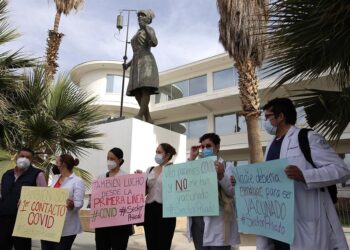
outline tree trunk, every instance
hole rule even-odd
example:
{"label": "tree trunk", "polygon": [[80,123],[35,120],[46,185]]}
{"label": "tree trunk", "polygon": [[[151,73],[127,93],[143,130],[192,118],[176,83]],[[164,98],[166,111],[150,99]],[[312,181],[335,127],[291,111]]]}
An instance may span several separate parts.
{"label": "tree trunk", "polygon": [[235,67],[237,68],[239,76],[239,88],[243,114],[245,118],[247,126],[248,141],[250,158],[251,163],[259,162],[263,161],[263,154],[261,142],[260,137],[260,129],[259,122],[260,110],[259,112],[260,105],[258,93],[258,86],[257,77],[255,71],[255,65],[249,60],[242,63],[238,63],[236,59]]}
{"label": "tree trunk", "polygon": [[54,23],[54,27],[53,31],[57,33],[58,33],[58,29],[60,21],[61,16],[61,12],[58,12],[57,10],[55,17]]}

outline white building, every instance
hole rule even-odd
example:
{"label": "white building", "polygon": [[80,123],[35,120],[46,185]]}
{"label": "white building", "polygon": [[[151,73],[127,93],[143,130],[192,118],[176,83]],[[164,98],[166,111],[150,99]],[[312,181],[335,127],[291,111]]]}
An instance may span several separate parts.
{"label": "white building", "polygon": [[[156,125],[183,134],[187,135],[187,153],[191,145],[198,144],[198,139],[203,133],[214,132],[221,136],[221,153],[224,159],[236,161],[238,165],[248,163],[249,158],[245,119],[239,114],[241,107],[238,86],[238,76],[231,60],[225,53],[215,56],[165,71],[160,73],[160,95],[152,96],[150,104],[151,115]],[[71,72],[72,81],[93,95],[98,95],[97,105],[101,105],[107,117],[119,117],[122,74],[122,62],[106,61],[92,61],[77,65]],[[269,87],[273,80],[268,78],[259,80],[259,92],[262,105],[274,97],[287,97],[293,95],[290,90],[304,88],[306,83],[295,84],[281,87],[275,92],[271,93]],[[342,136],[340,142],[336,148],[337,152],[345,156],[347,161],[350,166],[350,127],[348,127]],[[130,117],[134,116],[138,110],[138,105],[134,97],[124,97],[123,116]],[[323,77],[306,86],[310,87],[327,89],[327,77]],[[264,147],[269,140],[270,136],[261,128],[261,139]],[[306,124],[302,112],[299,108],[298,125]],[[127,79],[124,90],[126,92],[127,84]]]}

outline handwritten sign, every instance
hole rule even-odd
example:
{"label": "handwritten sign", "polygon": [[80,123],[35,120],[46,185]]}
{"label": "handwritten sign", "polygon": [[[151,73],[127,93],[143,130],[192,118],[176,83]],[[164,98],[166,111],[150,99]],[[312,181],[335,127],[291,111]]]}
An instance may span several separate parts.
{"label": "handwritten sign", "polygon": [[34,239],[51,241],[55,242],[59,242],[60,240],[67,210],[66,205],[66,201],[69,195],[69,191],[66,189],[59,189],[39,187],[29,187],[23,186],[21,192],[21,196],[15,225],[13,233],[13,236],[25,237]]}
{"label": "handwritten sign", "polygon": [[121,225],[140,223],[144,221],[145,193],[146,178],[144,174],[133,174],[131,175],[127,175],[105,178],[96,180],[92,185],[91,206],[90,227],[93,228],[107,227]]}
{"label": "handwritten sign", "polygon": [[163,202],[163,217],[192,216],[212,216],[219,215],[218,186],[217,176],[214,164],[216,157],[209,157],[185,163],[168,166],[164,168],[162,178]]}
{"label": "handwritten sign", "polygon": [[235,167],[233,170],[236,181],[235,191],[238,222],[240,232],[256,234],[261,235],[291,244],[294,238],[294,182],[286,177],[283,169],[288,165],[288,161],[284,159],[282,160],[277,160],[243,166]]}

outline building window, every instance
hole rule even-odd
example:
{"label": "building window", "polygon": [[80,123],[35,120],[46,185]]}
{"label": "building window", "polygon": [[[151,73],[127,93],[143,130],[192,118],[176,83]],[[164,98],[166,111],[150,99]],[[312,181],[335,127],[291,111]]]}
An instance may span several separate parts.
{"label": "building window", "polygon": [[200,118],[202,119],[188,120],[189,121],[176,122],[165,124],[159,125],[159,126],[170,130],[181,134],[185,134],[188,138],[198,138],[204,134],[207,133],[208,126],[208,122],[207,118]]}
{"label": "building window", "polygon": [[220,135],[224,135],[231,134],[239,132],[246,132],[247,130],[245,119],[243,116],[235,113],[230,113],[232,114],[224,114],[215,116],[215,132]]}
{"label": "building window", "polygon": [[106,89],[106,93],[112,93],[114,94],[119,93],[119,94],[121,93],[122,83],[122,77],[117,75],[111,74],[107,74],[106,80],[107,78]]}
{"label": "building window", "polygon": [[158,88],[160,93],[155,97],[155,103],[159,103],[168,101],[178,99],[185,97],[199,94],[208,92],[207,91],[207,77],[208,76],[205,75],[201,76],[185,80],[169,85]]}
{"label": "building window", "polygon": [[237,86],[238,80],[238,75],[236,69],[235,69],[232,67],[227,69],[219,71],[213,73],[213,89],[216,90],[234,86]]}
{"label": "building window", "polygon": [[199,94],[207,92],[207,76],[205,75],[203,76],[202,76],[190,79],[189,82],[189,94],[190,96]]}

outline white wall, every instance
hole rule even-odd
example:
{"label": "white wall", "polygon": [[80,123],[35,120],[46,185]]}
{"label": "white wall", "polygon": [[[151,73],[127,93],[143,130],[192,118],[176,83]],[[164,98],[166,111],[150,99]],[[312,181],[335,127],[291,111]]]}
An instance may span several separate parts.
{"label": "white wall", "polygon": [[121,168],[124,172],[133,173],[136,169],[145,170],[150,166],[157,165],[154,161],[155,151],[159,143],[165,142],[170,144],[177,150],[177,155],[174,159],[175,164],[186,161],[186,136],[162,128],[133,118],[97,125],[96,129],[105,135],[97,140],[101,144],[102,150],[88,150],[86,157],[82,158],[78,166],[88,171],[96,177],[107,172],[107,154],[110,149],[114,147],[118,147],[122,149],[124,153],[124,163]]}

